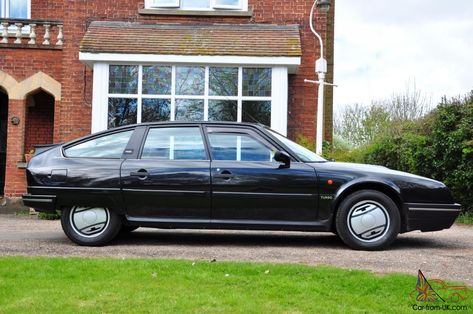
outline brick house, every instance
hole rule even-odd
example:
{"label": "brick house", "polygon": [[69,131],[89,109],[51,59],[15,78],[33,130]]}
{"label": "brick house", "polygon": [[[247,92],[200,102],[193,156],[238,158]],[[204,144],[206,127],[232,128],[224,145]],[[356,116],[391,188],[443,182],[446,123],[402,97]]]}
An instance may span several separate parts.
{"label": "brick house", "polygon": [[[25,156],[35,145],[64,141],[119,125],[138,122],[168,120],[226,120],[264,123],[292,138],[301,135],[311,138],[315,137],[317,87],[304,83],[304,79],[315,79],[314,63],[319,54],[319,45],[309,28],[309,14],[313,0],[269,1],[247,0],[92,0],[87,1],[45,0],[0,0],[0,196],[17,197],[26,191]],[[328,81],[332,81],[333,68],[334,0],[329,13],[317,12],[315,26],[326,42],[329,67]],[[325,139],[330,140],[332,135],[332,89],[328,88],[324,96],[326,105]]]}

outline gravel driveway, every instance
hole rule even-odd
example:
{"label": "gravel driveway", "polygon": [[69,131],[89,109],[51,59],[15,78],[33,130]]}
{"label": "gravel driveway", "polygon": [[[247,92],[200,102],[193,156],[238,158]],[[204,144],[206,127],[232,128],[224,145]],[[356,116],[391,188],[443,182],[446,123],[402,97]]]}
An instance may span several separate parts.
{"label": "gravel driveway", "polygon": [[128,236],[117,239],[106,247],[81,247],[70,242],[63,233],[59,221],[42,221],[33,216],[0,215],[0,255],[49,256],[72,256],[113,257],[117,258],[128,257],[163,258],[198,260],[274,262],[281,263],[325,264],[346,268],[367,269],[378,273],[401,272],[416,275],[419,268],[430,278],[458,280],[473,286],[473,226],[455,225],[451,229],[433,233],[413,232],[401,235],[388,251],[376,252],[353,251],[349,249],[333,234],[325,233],[225,231],[163,230],[140,228]]}

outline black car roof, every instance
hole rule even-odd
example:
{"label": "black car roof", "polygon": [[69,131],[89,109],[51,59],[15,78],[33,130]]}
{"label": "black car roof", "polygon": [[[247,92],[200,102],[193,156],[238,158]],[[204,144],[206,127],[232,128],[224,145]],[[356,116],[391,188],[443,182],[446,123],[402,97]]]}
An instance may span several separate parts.
{"label": "black car roof", "polygon": [[258,123],[238,122],[233,122],[211,121],[166,121],[164,122],[148,122],[136,124],[127,125],[106,130],[96,133],[96,134],[105,133],[111,131],[124,129],[138,127],[158,126],[163,125],[208,125],[231,126],[244,126],[255,127],[261,129],[267,128],[262,124]]}

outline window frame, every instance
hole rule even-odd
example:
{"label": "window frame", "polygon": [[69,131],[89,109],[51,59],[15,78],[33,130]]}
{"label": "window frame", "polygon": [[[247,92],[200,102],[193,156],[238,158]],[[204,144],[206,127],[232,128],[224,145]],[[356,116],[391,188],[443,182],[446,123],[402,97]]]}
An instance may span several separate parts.
{"label": "window frame", "polygon": [[155,9],[158,8],[179,8],[180,6],[180,0],[173,0],[174,2],[174,4],[160,5],[154,5],[154,0],[146,0],[147,4],[148,3],[147,7]]}
{"label": "window frame", "polygon": [[[110,98],[114,98],[137,99],[137,118],[136,120],[138,124],[142,123],[142,109],[143,99],[171,99],[170,117],[169,121],[173,122],[181,120],[176,120],[176,104],[178,99],[200,100],[204,100],[204,118],[202,121],[208,121],[209,113],[209,104],[211,100],[220,100],[237,101],[237,120],[228,122],[242,122],[243,112],[243,102],[248,101],[270,101],[273,108],[274,95],[273,76],[274,69],[270,66],[253,66],[231,65],[218,65],[208,64],[204,65],[198,64],[177,64],[172,65],[166,64],[146,64],[148,63],[137,64],[109,63],[108,70],[110,74],[110,66],[138,66],[138,87],[137,94],[130,94],[110,93],[109,87],[110,81],[110,77],[108,77],[107,84],[107,120],[108,118],[108,102]],[[171,76],[171,95],[147,94],[143,94],[143,66],[155,66],[172,67]],[[210,69],[215,67],[226,68],[238,68],[238,91],[237,96],[210,96]],[[258,68],[269,69],[271,72],[271,96],[243,96],[243,68]],[[205,78],[204,95],[177,95],[177,68],[181,67],[201,67],[205,68]],[[270,113],[273,114],[273,109]]]}
{"label": "window frame", "polygon": [[[4,14],[2,15],[0,15],[0,18],[10,19],[10,0],[0,0],[0,7],[2,7]],[[27,17],[23,19],[31,19],[31,0],[27,0]],[[19,18],[14,18],[17,19]]]}
{"label": "window frame", "polygon": [[220,5],[216,2],[219,0],[209,0],[209,8],[181,8],[181,0],[174,0],[176,4],[170,5],[154,5],[152,0],[145,0],[145,9],[166,10],[192,11],[206,11],[204,12],[213,11],[223,11],[227,10],[238,11],[248,11],[248,0],[239,0],[239,5]]}
{"label": "window frame", "polygon": [[[243,10],[243,5],[245,1],[246,0],[238,0],[239,4],[237,5],[222,5],[224,4],[219,5],[217,2],[219,1],[217,0],[211,0],[211,8],[215,9],[219,9],[236,10]],[[246,3],[247,5],[247,0]]]}
{"label": "window frame", "polygon": [[[112,131],[107,131],[99,133],[94,134],[93,136],[89,136],[81,138],[65,145],[63,145],[61,149],[62,157],[68,159],[85,159],[108,160],[119,160],[124,159],[124,154],[128,147],[134,139],[134,135],[137,128],[127,128],[117,128]],[[91,157],[84,157],[80,156],[76,157],[67,155],[66,150],[72,147],[103,137],[113,135],[119,133],[123,133],[126,132],[132,132],[129,139],[123,150],[122,155],[118,158]]]}

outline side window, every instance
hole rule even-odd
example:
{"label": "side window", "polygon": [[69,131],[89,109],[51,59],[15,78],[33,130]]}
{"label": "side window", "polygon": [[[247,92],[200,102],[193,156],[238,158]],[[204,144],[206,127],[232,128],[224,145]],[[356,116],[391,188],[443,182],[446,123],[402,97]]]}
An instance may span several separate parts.
{"label": "side window", "polygon": [[275,150],[247,134],[217,133],[209,133],[209,138],[212,156],[214,160],[241,161],[272,161]]}
{"label": "side window", "polygon": [[77,157],[100,158],[107,158],[120,159],[128,143],[133,132],[133,130],[123,132],[115,133],[96,138],[67,148],[64,151],[66,157]]}
{"label": "side window", "polygon": [[168,128],[151,128],[146,139],[141,158],[148,158],[164,160],[206,160],[207,158],[201,133],[198,127],[172,127]]}

